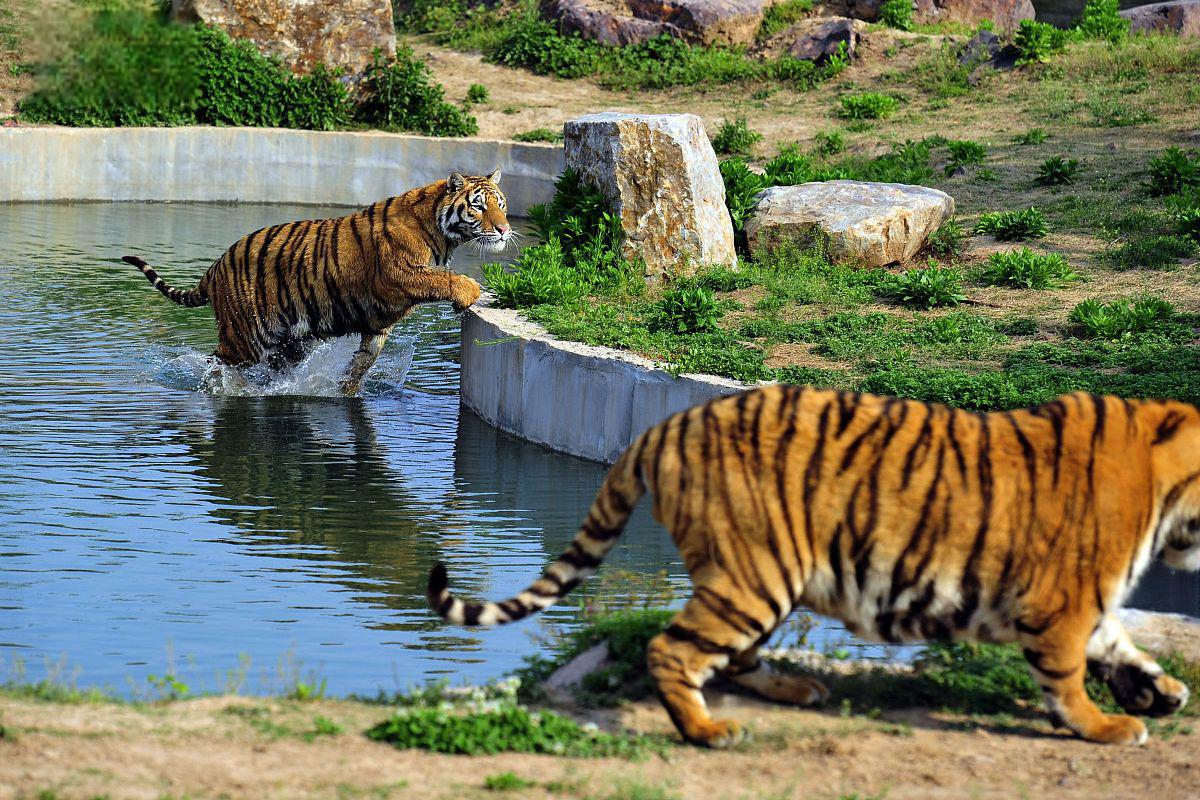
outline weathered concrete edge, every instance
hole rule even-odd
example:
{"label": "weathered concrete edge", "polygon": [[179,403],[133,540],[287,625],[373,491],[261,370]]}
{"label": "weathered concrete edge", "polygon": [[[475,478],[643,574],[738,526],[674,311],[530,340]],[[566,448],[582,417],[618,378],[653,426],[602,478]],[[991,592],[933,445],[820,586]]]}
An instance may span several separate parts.
{"label": "weathered concrete edge", "polygon": [[286,129],[194,127],[162,128],[120,128],[0,127],[0,202],[111,201],[223,202],[363,205],[445,177],[452,171],[484,175],[499,166],[511,214],[523,217],[530,206],[552,198],[554,181],[564,167],[562,146],[494,140],[439,138],[377,132],[317,132]]}
{"label": "weathered concrete edge", "polygon": [[613,463],[638,435],[672,414],[708,400],[744,390],[750,385],[715,376],[687,374],[675,377],[656,362],[623,351],[557,340],[515,311],[480,305],[468,309],[462,317],[460,395],[464,404],[494,427],[560,452],[603,463]]}

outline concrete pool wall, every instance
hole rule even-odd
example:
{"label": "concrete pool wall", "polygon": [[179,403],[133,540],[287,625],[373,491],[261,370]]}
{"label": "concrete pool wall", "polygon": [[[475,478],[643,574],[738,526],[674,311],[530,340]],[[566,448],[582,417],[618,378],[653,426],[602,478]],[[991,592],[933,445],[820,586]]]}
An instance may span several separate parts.
{"label": "concrete pool wall", "polygon": [[504,174],[501,181],[513,216],[524,216],[530,206],[551,199],[554,180],[564,167],[562,146],[493,140],[437,138],[377,132],[317,132],[281,129],[193,127],[100,129],[96,128],[16,127],[0,129],[0,202],[91,201],[151,201],[277,203],[325,205],[363,205],[445,177],[451,172],[485,174],[500,166]]}

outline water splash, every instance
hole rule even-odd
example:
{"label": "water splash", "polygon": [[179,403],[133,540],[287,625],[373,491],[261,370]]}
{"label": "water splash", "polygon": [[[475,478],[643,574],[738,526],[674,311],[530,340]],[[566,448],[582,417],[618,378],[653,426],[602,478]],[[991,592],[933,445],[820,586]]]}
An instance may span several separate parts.
{"label": "water splash", "polygon": [[[264,363],[243,370],[220,363],[210,355],[188,347],[154,346],[150,360],[148,377],[159,384],[173,388],[219,396],[284,396],[341,397],[340,383],[358,345],[357,336],[344,338],[318,343],[300,364],[288,370],[272,370]],[[392,338],[363,382],[362,394],[367,396],[396,395],[402,390],[415,353],[415,337]]]}

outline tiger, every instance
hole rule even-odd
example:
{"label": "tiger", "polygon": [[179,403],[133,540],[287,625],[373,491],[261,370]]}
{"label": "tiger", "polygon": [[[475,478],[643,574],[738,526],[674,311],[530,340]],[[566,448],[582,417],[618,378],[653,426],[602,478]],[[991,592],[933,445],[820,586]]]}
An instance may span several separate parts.
{"label": "tiger", "polygon": [[785,385],[767,385],[678,412],[641,434],[612,466],[570,546],[526,590],[500,603],[465,602],[450,594],[445,564],[435,564],[426,586],[429,604],[453,624],[485,626],[512,622],[552,605],[594,571],[614,545],[642,494],[651,492],[654,518],[670,532],[692,581],[692,594],[664,631],[648,642],[647,667],[664,707],[685,741],[715,747],[732,745],[745,734],[736,722],[710,718],[700,688],[715,675],[772,700],[802,705],[822,703],[831,692],[814,678],[777,671],[758,652],[779,625],[798,605],[839,620],[861,638],[895,643],[938,640],[1019,643],[1054,724],[1093,742],[1142,744],[1147,727],[1135,716],[1103,714],[1084,691],[1087,671],[1104,680],[1129,714],[1163,716],[1185,706],[1189,689],[1134,645],[1115,614],[1153,559],[1179,569],[1200,570],[1200,411],[1189,404],[1074,393],[1022,410],[982,413],[914,400]]}
{"label": "tiger", "polygon": [[393,326],[421,303],[448,300],[459,313],[477,301],[482,289],[474,279],[445,269],[455,248],[470,242],[491,253],[503,253],[515,236],[506,216],[506,199],[499,187],[501,172],[499,168],[484,178],[451,173],[448,178],[375,203],[355,213],[337,218],[299,221],[262,228],[238,240],[215,261],[193,289],[181,290],[166,283],[148,263],[133,255],[122,259],[138,268],[160,293],[185,308],[212,304],[219,338],[214,357],[225,365],[244,367],[266,361],[275,369],[293,366],[304,358],[309,343],[357,333],[361,339],[340,387],[346,395],[356,394],[365,375],[376,360]]}

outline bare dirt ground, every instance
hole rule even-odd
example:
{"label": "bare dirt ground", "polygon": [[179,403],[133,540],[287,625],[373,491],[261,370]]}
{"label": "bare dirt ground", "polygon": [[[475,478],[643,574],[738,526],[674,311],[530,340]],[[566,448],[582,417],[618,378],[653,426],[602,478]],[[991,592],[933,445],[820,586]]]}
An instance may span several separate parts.
{"label": "bare dirt ground", "polygon": [[[506,797],[617,800],[689,798],[890,798],[1085,798],[1114,797],[1195,798],[1200,781],[1199,747],[1195,736],[1154,737],[1140,749],[1091,745],[1054,732],[1041,721],[981,722],[915,711],[877,720],[775,706],[738,696],[711,694],[717,713],[751,724],[755,739],[735,751],[715,752],[678,745],[666,756],[634,761],[506,754],[468,757],[399,750],[367,739],[361,732],[388,715],[384,707],[341,701],[306,702],[219,697],[157,705],[84,704],[68,705],[0,697],[0,798],[175,798],[463,798],[497,796],[484,788],[485,777],[508,771],[535,785],[503,793]],[[620,722],[636,730],[666,732],[671,726],[659,706],[642,702],[620,712]],[[318,714],[340,724],[344,733],[305,740]]]}

